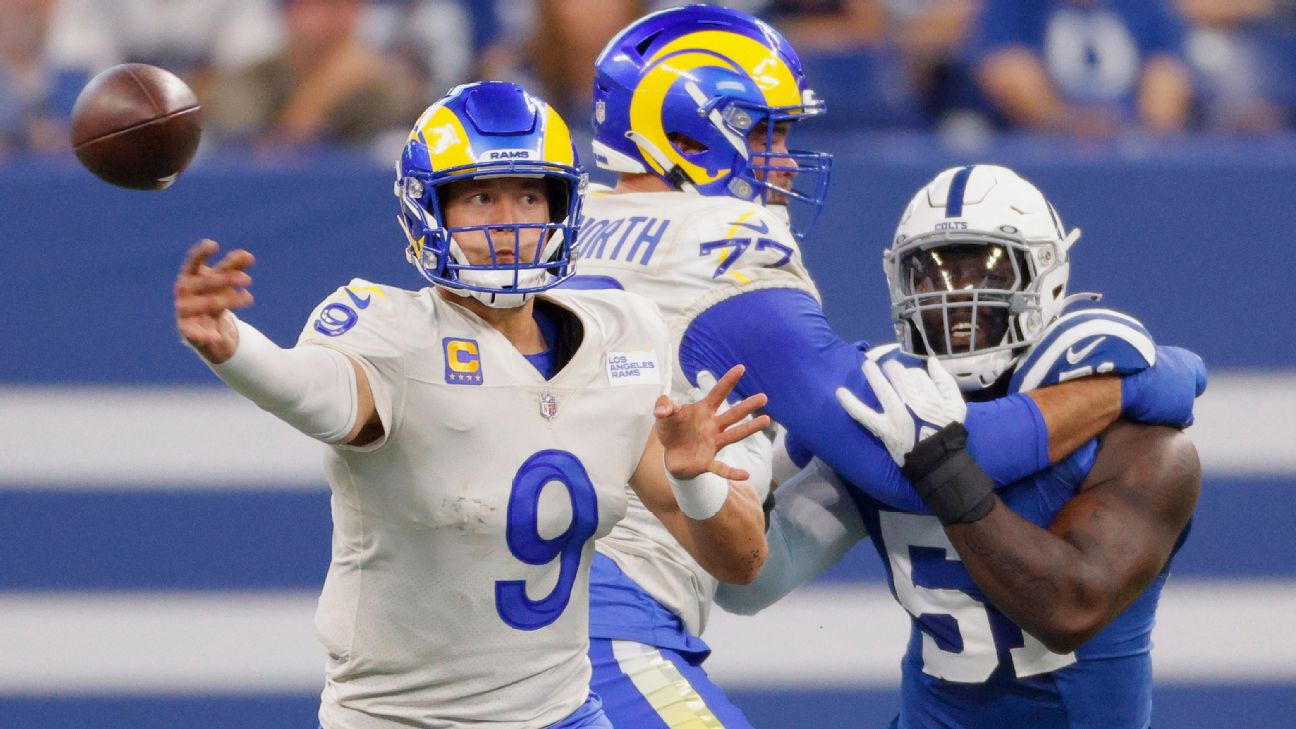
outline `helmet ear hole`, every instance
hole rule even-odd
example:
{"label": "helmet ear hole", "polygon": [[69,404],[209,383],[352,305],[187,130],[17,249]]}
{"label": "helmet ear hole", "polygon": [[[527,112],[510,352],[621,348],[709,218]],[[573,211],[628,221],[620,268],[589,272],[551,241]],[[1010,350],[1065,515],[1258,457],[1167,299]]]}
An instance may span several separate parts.
{"label": "helmet ear hole", "polygon": [[688,156],[707,152],[709,149],[707,145],[681,132],[669,132],[667,138],[680,154]]}
{"label": "helmet ear hole", "polygon": [[570,207],[570,197],[571,191],[570,186],[565,181],[551,177],[544,180],[549,211],[549,219],[551,223],[562,223],[567,218]]}

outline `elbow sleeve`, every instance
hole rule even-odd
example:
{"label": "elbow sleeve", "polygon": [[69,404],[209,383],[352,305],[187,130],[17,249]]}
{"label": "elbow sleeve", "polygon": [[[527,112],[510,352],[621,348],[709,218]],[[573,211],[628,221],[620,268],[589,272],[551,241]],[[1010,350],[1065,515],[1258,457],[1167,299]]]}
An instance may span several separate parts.
{"label": "elbow sleeve", "polygon": [[354,368],[348,355],[321,346],[304,346],[291,349],[280,348],[249,324],[238,320],[239,343],[234,355],[222,364],[207,363],[213,372],[235,390],[262,408],[309,436],[330,444],[342,441],[354,427],[358,410],[357,382]]}

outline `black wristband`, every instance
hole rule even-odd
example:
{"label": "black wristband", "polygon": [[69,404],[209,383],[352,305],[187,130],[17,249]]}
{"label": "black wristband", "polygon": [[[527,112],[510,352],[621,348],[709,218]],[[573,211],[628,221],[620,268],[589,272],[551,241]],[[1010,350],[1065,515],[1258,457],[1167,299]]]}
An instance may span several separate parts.
{"label": "black wristband", "polygon": [[974,522],[986,516],[994,506],[993,481],[972,458],[967,448],[967,431],[961,423],[955,422],[944,427],[934,435],[919,442],[908,455],[902,470],[918,494],[944,525]]}

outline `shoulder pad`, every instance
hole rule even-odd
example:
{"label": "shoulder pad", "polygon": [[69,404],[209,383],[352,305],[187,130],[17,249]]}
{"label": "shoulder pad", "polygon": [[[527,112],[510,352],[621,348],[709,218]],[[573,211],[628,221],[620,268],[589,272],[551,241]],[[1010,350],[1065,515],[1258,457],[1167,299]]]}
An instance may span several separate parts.
{"label": "shoulder pad", "polygon": [[1010,381],[1009,392],[1022,392],[1076,378],[1097,374],[1129,375],[1155,364],[1155,344],[1147,330],[1138,320],[1110,309],[1095,308],[1078,311],[1061,317],[1047,328],[1043,337],[1024,354],[1017,365]]}

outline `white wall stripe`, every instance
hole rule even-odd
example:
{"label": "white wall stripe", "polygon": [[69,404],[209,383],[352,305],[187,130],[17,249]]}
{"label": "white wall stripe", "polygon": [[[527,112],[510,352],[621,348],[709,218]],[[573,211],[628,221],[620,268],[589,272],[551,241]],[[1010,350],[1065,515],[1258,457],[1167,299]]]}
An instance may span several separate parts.
{"label": "white wall stripe", "polygon": [[[0,388],[0,488],[25,483],[51,488],[83,486],[129,488],[165,487],[323,487],[322,447],[228,390],[220,388]],[[1197,406],[1197,424],[1189,431],[1198,446],[1208,476],[1296,475],[1296,371],[1265,374],[1221,372],[1212,375],[1210,387]]]}
{"label": "white wall stripe", "polygon": [[1206,393],[1199,399],[1195,409],[1195,424],[1188,431],[1197,446],[1206,475],[1296,475],[1296,372],[1245,373],[1237,372],[1221,372],[1211,376]]}
{"label": "white wall stripe", "polygon": [[318,692],[322,687],[324,653],[314,637],[313,622],[316,593],[261,593],[8,594],[0,597],[0,694],[161,694],[233,692],[255,694]]}
{"label": "white wall stripe", "polygon": [[323,447],[226,388],[0,388],[0,486],[31,483],[50,488],[69,487],[175,488],[180,487],[324,487]]}
{"label": "white wall stripe", "polygon": [[[0,594],[0,694],[315,693],[321,689],[323,655],[313,633],[314,593],[90,594]],[[883,587],[813,586],[802,590],[754,618],[715,613],[706,637],[716,651],[705,667],[721,685],[737,688],[850,688],[895,686],[908,627],[906,617]],[[1158,683],[1296,683],[1296,633],[1291,624],[1296,611],[1296,581],[1247,582],[1172,580],[1161,605],[1154,655]]]}

